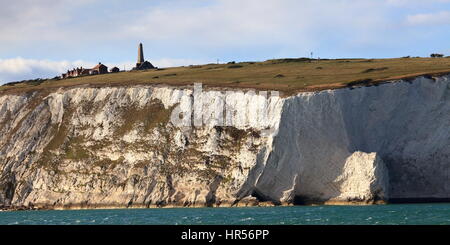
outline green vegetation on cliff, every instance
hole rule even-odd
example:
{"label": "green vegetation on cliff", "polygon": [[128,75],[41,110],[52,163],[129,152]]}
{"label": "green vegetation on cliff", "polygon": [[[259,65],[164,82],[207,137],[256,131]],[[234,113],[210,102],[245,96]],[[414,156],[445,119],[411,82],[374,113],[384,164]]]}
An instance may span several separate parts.
{"label": "green vegetation on cliff", "polygon": [[84,85],[95,86],[115,86],[144,84],[191,85],[195,82],[202,82],[204,86],[219,87],[250,88],[265,90],[277,90],[289,93],[301,91],[311,91],[350,86],[370,85],[389,80],[414,77],[422,75],[431,75],[439,73],[450,73],[450,58],[407,58],[385,59],[356,59],[312,60],[305,58],[285,59],[270,60],[263,62],[249,62],[222,64],[212,64],[141,71],[124,72],[104,75],[90,76],[60,80],[41,80],[31,83],[27,82],[5,85],[0,87],[0,91],[14,93],[45,89],[55,89],[61,87],[68,87]]}

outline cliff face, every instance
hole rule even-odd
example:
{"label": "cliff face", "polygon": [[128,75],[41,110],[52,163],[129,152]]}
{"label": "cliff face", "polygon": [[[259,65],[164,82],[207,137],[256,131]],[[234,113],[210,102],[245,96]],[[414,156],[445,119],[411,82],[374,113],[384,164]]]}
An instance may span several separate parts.
{"label": "cliff face", "polygon": [[[450,198],[450,89],[449,76],[436,79],[419,78],[409,82],[405,81],[364,88],[335,90],[315,93],[302,93],[285,101],[281,118],[279,134],[275,137],[273,151],[256,184],[256,188],[265,195],[277,199],[283,197],[282,190],[292,190],[291,196],[297,196],[300,202],[314,199],[343,201],[372,198],[376,199],[419,198]],[[371,153],[369,155],[357,152]]]}
{"label": "cliff face", "polygon": [[[29,94],[0,96],[0,206],[33,206],[49,208],[85,208],[176,206],[209,206],[254,205],[265,200],[275,203],[342,202],[371,202],[393,198],[450,198],[450,86],[449,77],[445,76],[437,79],[418,78],[410,82],[404,81],[377,86],[299,94],[288,98],[264,97],[253,93],[208,91],[201,92],[203,105],[198,107],[193,99],[193,91],[189,89],[138,86],[110,88],[73,88],[50,93],[37,92]],[[188,127],[174,123],[174,111],[180,108],[195,120],[195,111],[201,110],[206,124],[200,127]],[[222,112],[216,108],[225,100],[243,113],[224,113],[226,121],[233,121],[232,126],[223,126],[213,118]],[[267,118],[260,119],[260,104],[265,104],[268,112]]]}

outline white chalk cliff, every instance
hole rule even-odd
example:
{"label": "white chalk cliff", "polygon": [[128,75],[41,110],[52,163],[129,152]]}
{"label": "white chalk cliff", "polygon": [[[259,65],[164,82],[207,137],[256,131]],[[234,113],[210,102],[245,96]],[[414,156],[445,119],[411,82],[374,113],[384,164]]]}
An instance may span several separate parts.
{"label": "white chalk cliff", "polygon": [[[450,198],[450,75],[436,78],[419,77],[409,81],[397,81],[376,86],[300,93],[286,98],[273,97],[266,99],[257,94],[208,90],[201,93],[203,102],[201,110],[208,124],[200,127],[188,127],[172,124],[173,111],[177,109],[193,113],[197,108],[192,98],[192,88],[139,86],[94,88],[84,87],[61,89],[57,91],[0,95],[0,207],[89,208],[180,206],[211,206],[256,205],[266,202],[277,204],[326,202],[335,203],[372,203],[397,199]],[[234,126],[217,126],[214,115],[221,114],[214,109],[224,101],[244,112],[239,115],[224,112],[225,118]],[[260,118],[259,102],[267,102],[268,118]]]}

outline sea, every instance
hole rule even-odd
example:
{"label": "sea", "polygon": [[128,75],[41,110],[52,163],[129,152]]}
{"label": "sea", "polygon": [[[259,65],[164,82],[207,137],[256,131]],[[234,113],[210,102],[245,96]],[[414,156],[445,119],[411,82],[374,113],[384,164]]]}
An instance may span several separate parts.
{"label": "sea", "polygon": [[356,206],[305,206],[271,207],[225,208],[199,208],[127,209],[105,210],[82,210],[60,211],[6,211],[0,212],[0,225],[450,225],[450,204],[392,204],[390,205]]}

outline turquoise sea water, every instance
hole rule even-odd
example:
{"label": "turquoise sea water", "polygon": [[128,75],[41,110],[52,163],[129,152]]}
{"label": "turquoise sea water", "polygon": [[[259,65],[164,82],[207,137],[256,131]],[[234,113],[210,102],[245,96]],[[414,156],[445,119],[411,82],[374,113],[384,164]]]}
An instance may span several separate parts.
{"label": "turquoise sea water", "polygon": [[263,225],[291,225],[326,225],[330,224],[337,225],[357,225],[361,224],[378,225],[401,224],[410,225],[431,224],[450,225],[450,204],[409,204],[403,205],[352,206],[312,206],[278,207],[232,208],[167,209],[111,210],[50,211],[34,211],[0,212],[0,224],[7,225],[25,224],[30,225],[70,225],[98,225],[102,224],[113,225],[206,225],[210,224]]}

